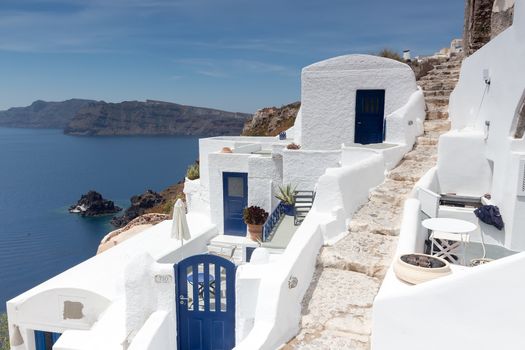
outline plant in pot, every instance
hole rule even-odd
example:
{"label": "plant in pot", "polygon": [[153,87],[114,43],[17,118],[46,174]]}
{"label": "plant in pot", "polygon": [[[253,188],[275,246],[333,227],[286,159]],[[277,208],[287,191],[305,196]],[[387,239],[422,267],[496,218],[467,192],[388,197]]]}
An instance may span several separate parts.
{"label": "plant in pot", "polygon": [[294,215],[295,206],[295,200],[294,196],[296,188],[295,185],[293,188],[291,184],[289,184],[285,186],[279,186],[279,193],[274,196],[282,202],[285,215],[292,216]]}
{"label": "plant in pot", "polygon": [[393,268],[396,275],[400,280],[413,284],[417,284],[447,275],[451,273],[450,264],[445,260],[439,257],[425,254],[412,253],[414,254],[404,254],[398,257],[393,264]]}
{"label": "plant in pot", "polygon": [[262,234],[263,226],[267,219],[269,214],[263,209],[257,206],[249,206],[243,210],[243,218],[248,227],[248,231],[251,239],[255,241],[262,241]]}

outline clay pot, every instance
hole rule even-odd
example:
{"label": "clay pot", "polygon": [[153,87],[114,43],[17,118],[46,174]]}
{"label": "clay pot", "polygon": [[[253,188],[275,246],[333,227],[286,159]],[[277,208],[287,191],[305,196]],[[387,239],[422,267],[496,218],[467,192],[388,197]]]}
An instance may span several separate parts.
{"label": "clay pot", "polygon": [[445,260],[438,257],[425,254],[419,254],[416,253],[412,254],[405,254],[398,257],[394,263],[393,268],[396,275],[400,280],[413,284],[417,284],[447,275],[451,273],[450,264]]}
{"label": "clay pot", "polygon": [[262,237],[263,225],[258,225],[248,224],[247,223],[249,236],[251,240],[258,242],[262,241]]}
{"label": "clay pot", "polygon": [[232,153],[232,151],[230,147],[223,147],[221,151],[221,153]]}

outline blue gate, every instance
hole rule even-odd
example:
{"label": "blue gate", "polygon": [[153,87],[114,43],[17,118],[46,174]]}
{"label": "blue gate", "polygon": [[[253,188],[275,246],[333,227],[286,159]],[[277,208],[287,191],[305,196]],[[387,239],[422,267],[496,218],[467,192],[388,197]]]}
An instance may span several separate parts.
{"label": "blue gate", "polygon": [[235,345],[235,276],[236,268],[235,264],[228,260],[218,256],[203,254],[189,257],[175,265],[176,285],[177,318],[178,330],[177,334],[178,350],[232,350]]}
{"label": "blue gate", "polygon": [[247,173],[241,173],[223,172],[223,198],[224,220],[224,233],[228,235],[245,236],[246,234],[246,225],[243,219],[243,209],[247,207],[248,197],[248,180]]}
{"label": "blue gate", "polygon": [[378,143],[382,143],[384,139],[384,114],[385,90],[357,90],[356,95],[355,122],[355,133],[354,142],[362,144]]}

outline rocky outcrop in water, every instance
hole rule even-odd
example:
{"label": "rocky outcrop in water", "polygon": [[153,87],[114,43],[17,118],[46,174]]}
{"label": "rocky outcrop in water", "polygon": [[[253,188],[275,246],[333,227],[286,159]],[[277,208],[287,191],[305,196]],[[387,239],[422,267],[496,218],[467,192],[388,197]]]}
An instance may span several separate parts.
{"label": "rocky outcrop in water", "polygon": [[113,201],[105,199],[103,197],[101,194],[95,191],[90,191],[86,194],[82,195],[79,201],[74,205],[69,208],[69,213],[77,213],[83,216],[91,217],[104,215],[113,214],[122,210],[123,209],[115,205]]}
{"label": "rocky outcrop in water", "polygon": [[112,103],[100,102],[92,103],[81,109],[69,123],[63,131],[67,134],[75,135],[98,136],[121,135],[176,135],[183,136],[188,135],[205,136],[228,135],[239,135],[249,114],[223,111],[215,109],[187,106],[173,103],[147,100],[146,102],[134,101],[127,101],[119,103]]}
{"label": "rocky outcrop in water", "polygon": [[275,136],[293,126],[300,107],[300,102],[296,102],[280,107],[270,107],[261,109],[256,112],[250,120],[246,121],[242,134],[244,136]]}
{"label": "rocky outcrop in water", "polygon": [[130,200],[132,205],[125,211],[123,215],[119,217],[115,217],[111,220],[111,224],[117,227],[122,227],[128,224],[132,220],[146,213],[148,209],[150,209],[164,203],[164,198],[158,193],[154,191],[150,190],[146,190],[143,194],[133,196]]}

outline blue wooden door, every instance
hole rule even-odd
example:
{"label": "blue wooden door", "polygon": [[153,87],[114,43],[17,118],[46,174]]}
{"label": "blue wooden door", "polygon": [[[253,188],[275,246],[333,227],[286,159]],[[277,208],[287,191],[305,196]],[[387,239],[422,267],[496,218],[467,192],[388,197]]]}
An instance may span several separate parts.
{"label": "blue wooden door", "polygon": [[55,343],[61,335],[60,333],[47,332],[43,331],[36,330],[34,331],[35,337],[35,349],[38,350],[52,350],[52,348]]}
{"label": "blue wooden door", "polygon": [[384,112],[385,90],[357,90],[356,95],[355,122],[355,133],[354,142],[362,144],[379,143],[383,142],[384,138]]}
{"label": "blue wooden door", "polygon": [[241,173],[223,172],[223,199],[224,221],[224,233],[228,235],[245,236],[246,234],[246,225],[243,219],[243,209],[247,207],[248,197],[248,178],[246,173]]}
{"label": "blue wooden door", "polygon": [[176,285],[177,318],[178,330],[177,334],[178,344],[178,350],[232,350],[235,345],[235,276],[236,268],[235,264],[228,260],[218,256],[206,254],[191,256],[175,265]]}

